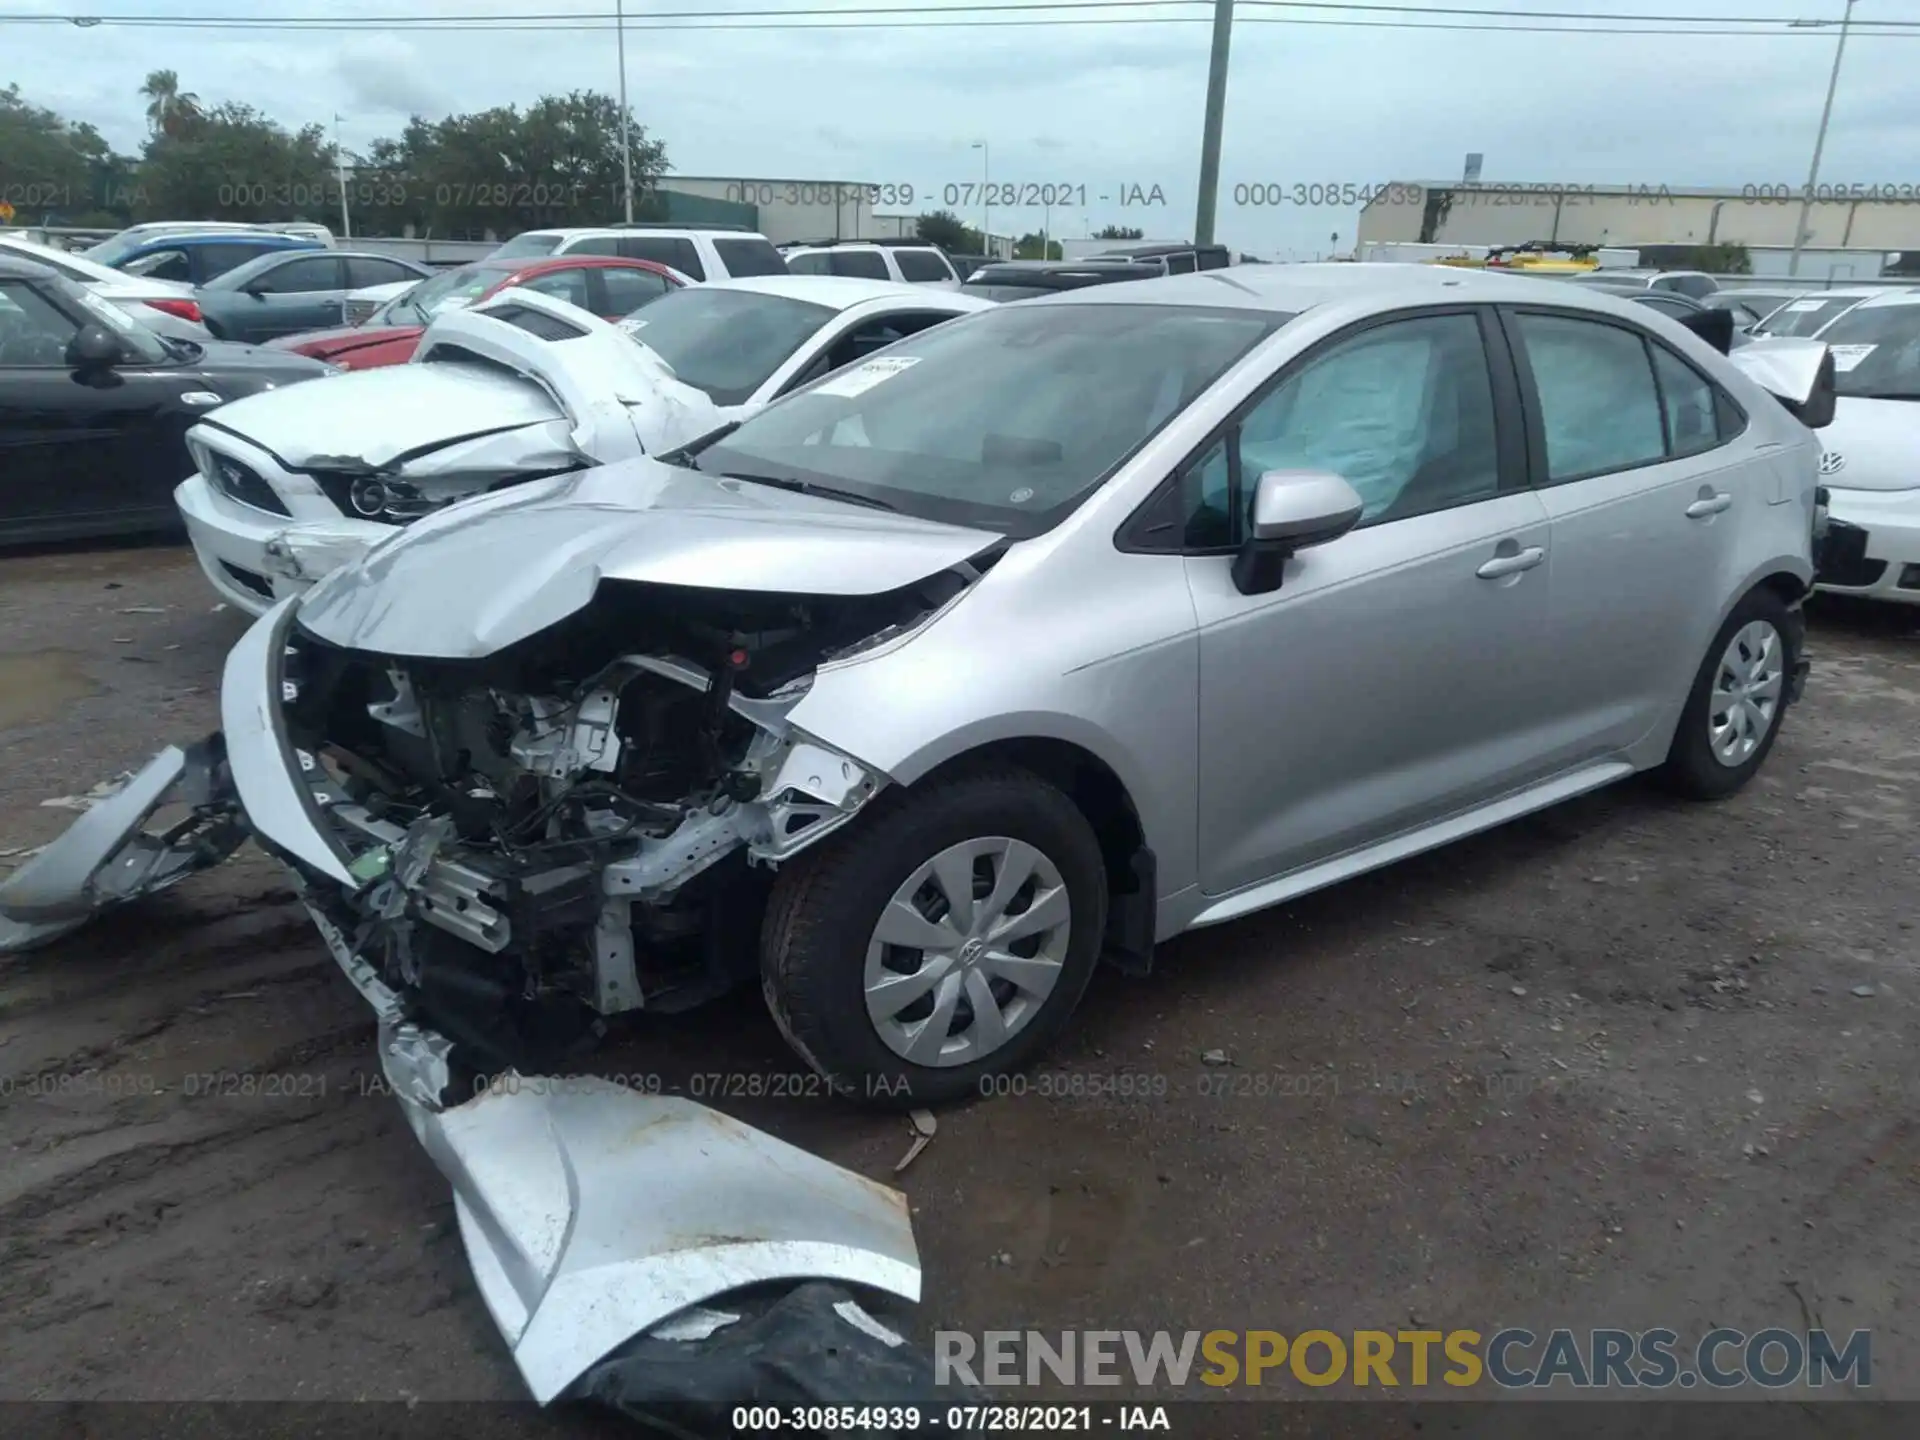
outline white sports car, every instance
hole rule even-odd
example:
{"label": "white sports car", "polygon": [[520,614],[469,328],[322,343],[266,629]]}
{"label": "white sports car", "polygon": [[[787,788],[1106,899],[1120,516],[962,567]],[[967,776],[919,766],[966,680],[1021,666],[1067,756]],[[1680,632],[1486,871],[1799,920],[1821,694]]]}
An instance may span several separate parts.
{"label": "white sports car", "polygon": [[1821,479],[1828,492],[1830,526],[1821,566],[1820,589],[1920,606],[1920,291],[1883,293],[1856,305],[1818,333],[1833,355],[1838,396],[1833,424],[1822,433]]}
{"label": "white sports car", "polygon": [[224,600],[253,615],[308,586],[409,522],[459,499],[523,481],[672,449],[931,325],[995,305],[986,299],[916,286],[840,278],[767,276],[690,287],[655,300],[614,326],[554,297],[519,288],[434,319],[410,363],[336,376],[299,394],[278,392],[222,407],[187,434],[195,469],[174,495],[202,569]]}

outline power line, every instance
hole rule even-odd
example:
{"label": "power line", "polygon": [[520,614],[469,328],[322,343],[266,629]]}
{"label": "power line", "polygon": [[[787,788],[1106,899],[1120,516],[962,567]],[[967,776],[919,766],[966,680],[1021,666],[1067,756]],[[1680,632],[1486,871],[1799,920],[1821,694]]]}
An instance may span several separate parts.
{"label": "power line", "polygon": [[[1355,28],[1455,29],[1483,33],[1511,30],[1528,33],[1818,36],[1838,21],[1780,16],[1614,13],[1585,10],[1516,10],[1437,4],[1342,3],[1338,0],[1241,0],[1243,10],[1286,10],[1287,15],[1242,15],[1242,23],[1313,25]],[[635,11],[624,26],[628,30],[969,28],[1012,25],[1209,24],[1207,14],[1135,16],[1075,14],[1088,11],[1189,8],[1206,0],[982,0],[978,2],[936,7],[901,5]],[[450,31],[619,28],[615,11],[464,13],[436,15],[168,15],[105,13],[66,15],[0,13],[0,23],[76,24],[85,27],[271,30],[391,28]],[[1853,25],[1896,35],[1920,30],[1920,20],[1854,20]],[[1331,19],[1299,15],[1298,11],[1337,11],[1382,18]],[[1383,18],[1414,16],[1495,22],[1474,24]],[[966,18],[1010,12],[1036,17],[1019,20]],[[1586,21],[1589,25],[1537,24],[1548,21]],[[892,15],[911,19],[881,21]]]}
{"label": "power line", "polygon": [[[88,16],[84,28],[286,33],[362,33],[391,27],[405,33],[610,33],[621,28],[612,16],[571,13],[533,21],[474,16],[421,17],[367,16],[351,20],[281,20],[256,18]],[[650,24],[628,18],[625,32],[686,33],[846,31],[905,32],[920,30],[1027,28],[1077,28],[1208,24],[1209,16],[1146,16],[879,20],[841,21],[825,18],[835,12],[792,12],[796,19],[739,23],[703,19]],[[1490,34],[1595,35],[1794,39],[1831,39],[1825,30],[1806,26],[1787,29],[1788,21],[1765,22],[1775,28],[1741,28],[1725,25],[1652,27],[1648,26],[1487,23],[1247,15],[1236,17],[1236,24]],[[1920,20],[1884,23],[1875,33],[1885,38],[1920,38]],[[72,25],[75,21],[62,17],[0,14],[0,24]]]}

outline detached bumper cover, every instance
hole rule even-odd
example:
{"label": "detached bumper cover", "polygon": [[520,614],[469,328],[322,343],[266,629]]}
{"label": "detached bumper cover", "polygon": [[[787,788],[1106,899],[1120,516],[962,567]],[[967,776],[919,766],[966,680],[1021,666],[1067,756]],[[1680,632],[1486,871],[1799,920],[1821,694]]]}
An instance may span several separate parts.
{"label": "detached bumper cover", "polygon": [[[225,859],[245,840],[247,831],[230,787],[220,735],[186,748],[166,747],[116,791],[87,809],[71,826],[0,885],[0,954],[24,950],[51,942],[113,906],[162,890]],[[185,818],[154,832],[145,828],[158,811],[185,805]]]}
{"label": "detached bumper cover", "polygon": [[628,1342],[691,1308],[736,1289],[783,1281],[832,1279],[917,1302],[921,1273],[904,1196],[691,1101],[637,1092],[595,1077],[496,1077],[477,1093],[457,1094],[446,1039],[407,1021],[403,1004],[317,908],[313,917],[338,963],[379,1016],[382,1070],[417,1137],[454,1188],[459,1226],[477,1284],[528,1388],[542,1405],[566,1393],[597,1363]]}

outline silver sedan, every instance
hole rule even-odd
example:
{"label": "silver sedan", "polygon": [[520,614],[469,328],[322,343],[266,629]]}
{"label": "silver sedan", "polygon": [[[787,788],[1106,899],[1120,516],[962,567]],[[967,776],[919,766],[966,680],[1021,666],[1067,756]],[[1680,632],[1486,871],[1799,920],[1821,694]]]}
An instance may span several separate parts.
{"label": "silver sedan", "polygon": [[[222,771],[171,752],[127,814],[172,784],[230,783],[248,826],[291,866],[338,957],[365,992],[404,997],[417,1024],[475,1070],[638,1007],[672,1008],[754,978],[796,1051],[842,1094],[905,1104],[972,1094],[1055,1039],[1102,961],[1137,974],[1171,936],[1246,915],[1644,770],[1701,799],[1733,793],[1763,764],[1803,679],[1801,603],[1812,582],[1819,425],[1832,413],[1832,367],[1815,341],[1754,342],[1733,362],[1679,322],[1595,289],[1426,266],[1250,266],[1030,299],[922,331],[672,453],[581,470],[449,505],[260,619],[228,661]],[[47,921],[88,856],[72,846],[27,883]]]}

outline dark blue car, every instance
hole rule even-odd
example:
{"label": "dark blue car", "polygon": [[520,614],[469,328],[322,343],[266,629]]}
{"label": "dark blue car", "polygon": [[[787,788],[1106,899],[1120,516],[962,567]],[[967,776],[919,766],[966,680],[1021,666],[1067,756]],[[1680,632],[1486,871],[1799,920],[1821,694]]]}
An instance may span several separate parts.
{"label": "dark blue car", "polygon": [[325,249],[319,241],[261,232],[176,234],[154,238],[104,262],[131,275],[203,285],[238,266],[268,254]]}

